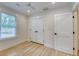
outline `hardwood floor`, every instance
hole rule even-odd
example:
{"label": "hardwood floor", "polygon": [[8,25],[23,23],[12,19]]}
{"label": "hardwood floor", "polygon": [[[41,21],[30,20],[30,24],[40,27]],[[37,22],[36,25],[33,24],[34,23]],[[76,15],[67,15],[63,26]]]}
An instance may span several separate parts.
{"label": "hardwood floor", "polygon": [[77,54],[79,57],[79,51],[78,49]]}
{"label": "hardwood floor", "polygon": [[5,50],[0,52],[0,56],[65,56],[69,55],[69,54],[55,50],[56,49],[49,48],[43,45],[31,42],[25,42],[23,43],[18,45]]}

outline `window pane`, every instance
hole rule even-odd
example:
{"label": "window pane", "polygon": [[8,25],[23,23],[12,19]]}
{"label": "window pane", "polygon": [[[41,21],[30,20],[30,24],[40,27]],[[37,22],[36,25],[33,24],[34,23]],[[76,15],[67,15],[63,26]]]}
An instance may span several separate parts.
{"label": "window pane", "polygon": [[16,23],[15,16],[10,15],[3,13],[1,13],[1,38],[5,38],[14,37],[16,36]]}

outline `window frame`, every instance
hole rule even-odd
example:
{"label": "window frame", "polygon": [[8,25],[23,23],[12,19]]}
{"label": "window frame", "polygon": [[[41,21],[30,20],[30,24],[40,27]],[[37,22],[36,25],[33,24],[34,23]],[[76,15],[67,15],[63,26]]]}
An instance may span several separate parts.
{"label": "window frame", "polygon": [[[5,12],[1,12],[0,10],[0,19],[1,19],[1,13],[2,13],[13,16],[15,17],[16,25],[16,29],[15,27],[16,33],[15,37],[12,37],[0,38],[0,41],[3,40],[13,39],[17,37],[17,16],[11,13]],[[1,24],[0,26],[0,31],[1,29]],[[1,37],[1,33],[0,35]],[[0,20],[0,21],[1,21],[1,20]]]}

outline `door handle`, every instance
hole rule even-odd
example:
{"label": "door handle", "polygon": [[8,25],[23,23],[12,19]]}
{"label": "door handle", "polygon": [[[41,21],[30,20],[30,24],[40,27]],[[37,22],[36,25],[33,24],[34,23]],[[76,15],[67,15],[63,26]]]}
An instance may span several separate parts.
{"label": "door handle", "polygon": [[54,33],[54,35],[57,35],[57,33]]}
{"label": "door handle", "polygon": [[39,31],[34,31],[37,33]]}

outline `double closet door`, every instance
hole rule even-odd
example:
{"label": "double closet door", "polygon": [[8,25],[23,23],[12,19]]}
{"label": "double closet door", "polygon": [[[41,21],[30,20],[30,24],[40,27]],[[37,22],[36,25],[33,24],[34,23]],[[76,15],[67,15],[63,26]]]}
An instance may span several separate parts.
{"label": "double closet door", "polygon": [[73,22],[72,13],[64,13],[62,14],[56,14],[55,17],[55,34],[54,32],[55,36],[54,35],[55,43],[55,49],[60,51],[65,52],[71,54],[73,54],[73,47],[74,49],[73,42],[74,44],[73,35],[73,30],[74,32],[73,27]]}
{"label": "double closet door", "polygon": [[31,20],[31,40],[34,42],[42,44],[44,43],[44,25],[42,17],[32,17]]}

